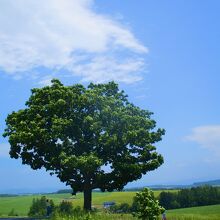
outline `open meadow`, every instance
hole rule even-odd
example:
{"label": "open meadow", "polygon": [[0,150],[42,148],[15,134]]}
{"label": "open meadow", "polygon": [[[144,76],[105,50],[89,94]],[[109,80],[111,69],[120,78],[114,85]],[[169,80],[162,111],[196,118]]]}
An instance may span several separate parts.
{"label": "open meadow", "polygon": [[[53,200],[55,204],[59,204],[62,200],[68,200],[72,202],[74,207],[79,206],[83,207],[83,195],[82,193],[78,193],[75,197],[70,194],[65,193],[63,194],[52,194],[26,195],[11,197],[0,197],[0,215],[8,215],[8,214],[12,209],[20,216],[26,216],[27,214],[33,199],[35,198],[39,198],[44,195],[45,196],[49,199]],[[97,208],[101,208],[104,201],[114,201],[119,204],[120,203],[126,203],[131,204],[134,196],[136,192],[107,192],[103,193],[99,192],[93,192],[93,203],[92,201],[93,206]]]}
{"label": "open meadow", "polygon": [[[213,206],[208,206],[188,208],[182,209],[168,210],[167,213],[168,220],[220,220],[220,205],[211,205]],[[15,213],[16,213],[20,216],[27,216],[28,211],[34,197],[35,198],[39,198],[43,195],[21,195],[23,196],[5,197],[0,197],[0,216],[8,216],[8,213],[13,209]],[[131,204],[134,196],[137,192],[108,192],[104,193],[98,192],[93,192],[93,206],[98,208],[102,207],[103,202],[108,201],[115,201],[117,204],[122,203],[126,203]],[[48,198],[54,200],[55,204],[59,204],[63,200],[69,200],[73,202],[74,207],[78,206],[82,206],[83,202],[83,194],[79,192],[76,196],[72,196],[69,194],[66,193],[62,194],[43,194]],[[103,213],[99,212],[94,216],[92,216],[92,219],[97,220],[130,220],[135,219],[130,215],[122,215]],[[162,191],[154,191],[156,197]]]}
{"label": "open meadow", "polygon": [[220,205],[211,205],[209,206],[205,206],[188,208],[171,210],[167,211],[167,214],[168,220],[220,220]]}
{"label": "open meadow", "polygon": [[[20,216],[26,216],[27,214],[33,199],[35,198],[39,198],[44,195],[45,196],[49,199],[53,200],[55,204],[59,204],[62,200],[68,200],[72,202],[74,207],[78,206],[82,207],[83,205],[83,194],[78,192],[76,196],[71,196],[73,195],[66,193],[62,193],[64,194],[49,194],[29,195],[25,195],[10,197],[0,197],[0,215],[8,215],[8,214],[12,209]],[[126,203],[131,204],[136,193],[136,192],[131,191],[131,192],[126,191],[124,192],[104,192],[106,193],[98,192],[93,192],[92,203],[93,207],[100,208],[102,208],[102,204],[107,201],[114,201],[117,203],[115,204]],[[154,191],[155,196],[159,195],[161,191]]]}

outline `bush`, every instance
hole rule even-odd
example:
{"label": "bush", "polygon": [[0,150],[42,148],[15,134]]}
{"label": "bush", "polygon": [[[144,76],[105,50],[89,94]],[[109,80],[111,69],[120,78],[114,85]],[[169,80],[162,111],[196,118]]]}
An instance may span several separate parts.
{"label": "bush", "polygon": [[[72,203],[68,201],[63,200],[59,205],[58,208],[58,212],[62,215],[73,215],[74,213],[74,211]],[[77,211],[79,211],[78,209]]]}
{"label": "bush", "polygon": [[133,215],[143,220],[157,220],[159,215],[161,215],[166,210],[161,206],[159,205],[159,201],[155,199],[153,192],[147,188],[145,188],[140,192],[138,192],[134,198],[134,202],[133,208],[135,208],[136,209]]}
{"label": "bush", "polygon": [[[40,199],[36,198],[38,199],[33,199],[32,204],[29,211],[28,216],[33,217],[39,217],[46,216],[47,214],[47,200],[45,196],[42,196]],[[50,212],[54,212],[53,211],[55,207],[54,203],[51,199],[49,202],[50,206]]]}
{"label": "bush", "polygon": [[119,205],[114,205],[109,208],[110,212],[115,213],[130,213],[131,211],[131,206],[128,205],[130,204],[125,203],[123,203]]}
{"label": "bush", "polygon": [[75,208],[73,208],[72,203],[64,200],[57,206],[55,211],[51,217],[50,219],[53,220],[67,219],[80,220],[91,220],[93,219],[92,216],[94,213],[95,212],[88,212],[81,209],[82,208],[78,206]]}

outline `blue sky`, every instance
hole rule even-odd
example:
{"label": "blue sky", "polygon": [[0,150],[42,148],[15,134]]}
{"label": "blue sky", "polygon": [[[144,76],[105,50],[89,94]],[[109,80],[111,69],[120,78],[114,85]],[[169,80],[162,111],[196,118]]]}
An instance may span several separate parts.
{"label": "blue sky", "polygon": [[[161,142],[157,144],[158,151],[164,156],[165,162],[158,170],[151,172],[138,181],[128,186],[159,184],[184,184],[200,181],[220,178],[219,174],[220,160],[220,106],[219,101],[220,64],[219,60],[220,54],[220,18],[219,14],[220,4],[218,0],[205,1],[193,0],[166,1],[142,0],[111,1],[93,0],[48,0],[45,4],[44,0],[1,0],[0,5],[0,77],[1,97],[0,131],[2,134],[5,126],[4,120],[11,111],[23,108],[30,94],[30,89],[34,87],[41,87],[48,84],[51,78],[57,77],[65,84],[97,82],[105,82],[109,80],[116,80],[129,96],[131,101],[142,108],[151,110],[158,126],[166,129],[166,134]],[[33,171],[27,166],[21,165],[21,161],[8,158],[8,141],[0,136],[0,192],[54,190],[65,187],[56,177],[51,177],[44,171]]]}

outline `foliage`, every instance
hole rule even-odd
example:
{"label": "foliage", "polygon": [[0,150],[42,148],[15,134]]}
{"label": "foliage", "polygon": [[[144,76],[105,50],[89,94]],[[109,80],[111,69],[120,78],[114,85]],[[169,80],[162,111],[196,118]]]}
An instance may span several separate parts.
{"label": "foliage", "polygon": [[110,212],[115,213],[131,213],[132,209],[131,211],[131,206],[127,203],[122,203],[118,205],[117,204],[112,206],[109,208]]}
{"label": "foliage", "polygon": [[[32,89],[32,93],[29,99],[26,103],[26,108],[10,114],[6,120],[6,127],[4,135],[9,137],[10,149],[10,156],[17,159],[21,158],[23,164],[28,164],[34,169],[39,169],[45,167],[50,173],[58,176],[60,180],[71,186],[74,192],[84,191],[84,208],[91,209],[91,193],[93,188],[99,188],[103,191],[121,190],[128,182],[139,179],[149,171],[156,169],[163,163],[163,159],[161,155],[157,153],[154,144],[159,141],[164,133],[163,129],[155,129],[156,123],[151,117],[152,113],[146,110],[143,110],[129,102],[123,91],[119,91],[118,85],[113,82],[106,84],[91,84],[86,88],[82,85],[65,86],[58,80],[52,80],[52,85],[41,88]],[[105,172],[104,166],[111,168],[110,172]]]}
{"label": "foliage", "polygon": [[177,192],[178,193],[165,192],[161,192],[159,196],[159,203],[167,209],[171,209],[182,208],[198,206],[210,205],[219,204],[220,202],[220,192],[218,188],[217,187],[207,186],[201,186],[199,187],[195,187],[188,189],[183,189]]}
{"label": "foliage", "polygon": [[[40,198],[35,199],[35,198],[33,199],[32,204],[29,211],[28,216],[35,217],[39,217],[46,216],[47,214],[47,200],[45,196],[43,196],[39,199]],[[53,212],[53,211],[55,207],[55,206],[52,200],[49,200],[50,205],[51,209],[51,212]]]}
{"label": "foliage", "polygon": [[57,206],[55,211],[51,217],[52,220],[57,219],[67,219],[84,220],[92,220],[91,215],[94,215],[95,211],[93,211],[93,210],[89,212],[82,209],[78,206],[74,208],[71,202],[63,200],[58,206]]}
{"label": "foliage", "polygon": [[180,208],[180,204],[177,202],[176,197],[177,199],[177,194],[172,192],[167,192],[163,191],[165,192],[161,192],[159,196],[159,202],[163,207],[167,209],[171,209]]}
{"label": "foliage", "polygon": [[60,194],[68,193],[71,194],[72,193],[72,189],[61,189],[63,190],[59,190],[55,193]]}
{"label": "foliage", "polygon": [[157,220],[159,215],[160,215],[166,210],[161,206],[159,205],[159,201],[155,199],[153,192],[147,188],[145,188],[140,192],[138,192],[134,198],[134,204],[136,204],[132,206],[136,208],[134,215],[135,216],[143,220]]}
{"label": "foliage", "polygon": [[60,214],[67,215],[72,215],[74,211],[73,207],[72,202],[67,201],[63,200],[59,205],[58,207],[58,211]]}

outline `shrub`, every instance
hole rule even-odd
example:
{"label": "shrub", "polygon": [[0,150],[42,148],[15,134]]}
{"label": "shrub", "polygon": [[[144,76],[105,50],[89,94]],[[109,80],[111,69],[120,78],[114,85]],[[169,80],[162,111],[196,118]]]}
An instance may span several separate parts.
{"label": "shrub", "polygon": [[[38,198],[36,199],[34,198],[32,202],[32,204],[29,211],[28,216],[33,217],[39,217],[46,216],[47,214],[47,200],[45,196],[42,196],[39,200]],[[49,201],[50,205],[50,212],[54,212],[53,211],[55,207],[54,202],[51,200]]]}
{"label": "shrub", "polygon": [[68,201],[63,200],[59,205],[58,208],[58,212],[63,215],[73,215],[74,213],[74,211],[72,203]]}
{"label": "shrub", "polygon": [[131,206],[128,205],[130,204],[124,203],[118,205],[114,205],[109,208],[110,212],[115,213],[130,213],[131,211]]}
{"label": "shrub", "polygon": [[142,220],[157,220],[159,215],[160,215],[166,210],[161,206],[159,205],[159,201],[155,199],[153,192],[147,188],[145,188],[140,192],[138,192],[134,198],[134,204],[136,205],[132,206],[136,208],[136,211],[132,214]]}
{"label": "shrub", "polygon": [[70,220],[93,220],[92,215],[94,214],[93,210],[92,212],[88,212],[84,210],[80,209],[82,208],[78,206],[75,208],[73,208],[72,203],[64,200],[56,207],[55,211],[51,217],[50,219],[53,220],[67,219]]}

